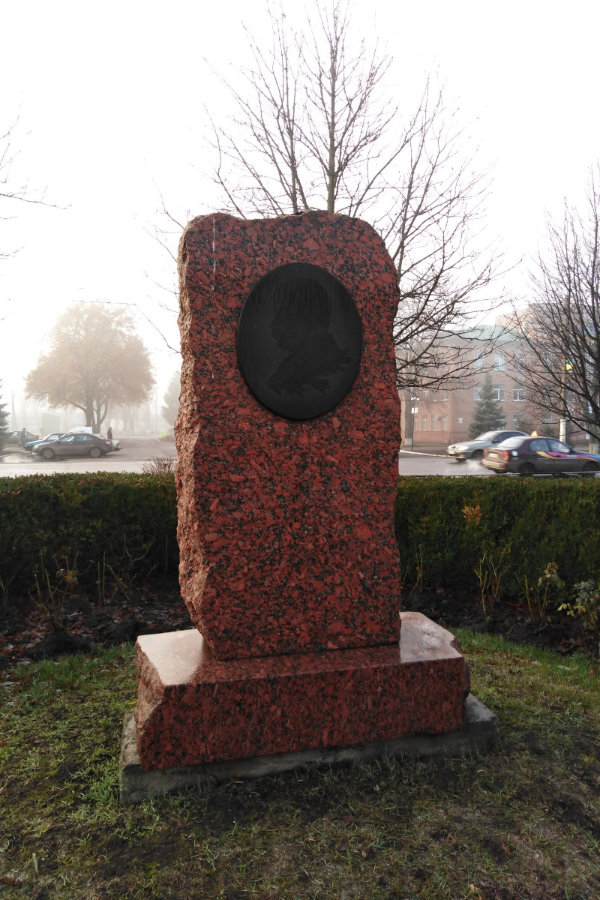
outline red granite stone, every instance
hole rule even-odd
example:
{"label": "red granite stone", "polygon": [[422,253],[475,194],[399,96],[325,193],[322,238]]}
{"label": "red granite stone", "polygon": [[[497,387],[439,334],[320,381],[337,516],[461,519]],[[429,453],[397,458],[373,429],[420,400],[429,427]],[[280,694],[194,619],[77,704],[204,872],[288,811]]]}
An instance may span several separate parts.
{"label": "red granite stone", "polygon": [[[194,219],[185,230],[180,249],[182,392],[176,432],[180,584],[192,620],[217,658],[230,659],[395,644],[399,638],[399,561],[393,530],[393,509],[399,441],[399,406],[395,383],[392,325],[399,300],[395,268],[378,235],[368,224],[356,219],[312,211],[303,215],[253,221],[217,214]],[[237,362],[236,331],[243,304],[256,283],[274,268],[297,262],[320,266],[340,281],[353,298],[363,323],[363,350],[359,373],[352,389],[334,409],[314,420],[290,421],[263,407],[249,391]]]}
{"label": "red granite stone", "polygon": [[451,634],[418,613],[403,613],[400,643],[356,649],[226,661],[216,660],[197,630],[139,637],[136,650],[138,701],[135,713],[141,762],[145,770],[194,765],[220,760],[234,760],[304,749],[327,748],[393,739],[414,734],[438,734],[459,730],[463,721],[463,706],[469,685],[468,669]]}

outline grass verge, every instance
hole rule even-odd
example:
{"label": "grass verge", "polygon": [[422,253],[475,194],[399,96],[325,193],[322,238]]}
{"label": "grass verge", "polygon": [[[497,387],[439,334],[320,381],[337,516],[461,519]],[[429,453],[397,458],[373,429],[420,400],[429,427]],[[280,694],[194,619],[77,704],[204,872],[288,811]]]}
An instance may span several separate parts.
{"label": "grass verge", "polygon": [[473,692],[500,716],[500,740],[493,751],[482,757],[413,761],[383,759],[368,766],[305,770],[246,783],[233,781],[202,793],[193,792],[121,809],[118,803],[118,758],[123,714],[134,703],[135,687],[131,645],[95,654],[21,666],[3,676],[0,694],[0,897],[39,900],[79,898],[256,898],[394,900],[413,898],[496,898],[590,900],[600,896],[600,677],[588,658],[559,656],[456,630],[471,668]]}

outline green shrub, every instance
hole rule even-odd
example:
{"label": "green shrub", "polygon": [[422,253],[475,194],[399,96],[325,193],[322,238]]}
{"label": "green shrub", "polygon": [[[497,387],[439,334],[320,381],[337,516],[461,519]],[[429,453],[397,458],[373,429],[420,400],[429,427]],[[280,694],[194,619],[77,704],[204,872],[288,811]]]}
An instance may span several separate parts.
{"label": "green shrub", "polygon": [[[539,585],[542,591],[549,563],[569,594],[575,584],[590,579],[600,582],[600,479],[553,479],[412,477],[399,479],[395,510],[395,527],[401,561],[403,584],[408,588],[434,589],[438,587],[480,593],[483,581],[488,601],[498,597],[526,599],[526,590]],[[544,594],[544,601],[558,602],[558,592]]]}
{"label": "green shrub", "polygon": [[589,581],[577,583],[574,587],[572,602],[566,601],[558,607],[560,611],[564,611],[567,615],[579,618],[586,629],[592,632],[596,640],[596,654],[600,657],[600,587],[597,581]]}
{"label": "green shrub", "polygon": [[176,538],[176,501],[173,475],[106,473],[87,475],[73,473],[0,479],[0,589],[5,604],[13,597],[35,594],[41,572],[50,572],[76,558],[78,581],[81,587],[96,592],[100,584],[116,578],[123,582],[152,574],[166,576],[176,583],[178,566],[178,550]]}

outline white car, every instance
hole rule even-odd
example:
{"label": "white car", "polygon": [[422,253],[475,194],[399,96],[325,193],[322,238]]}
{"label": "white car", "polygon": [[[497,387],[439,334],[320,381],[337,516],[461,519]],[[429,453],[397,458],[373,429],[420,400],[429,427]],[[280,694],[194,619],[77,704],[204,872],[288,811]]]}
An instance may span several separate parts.
{"label": "white car", "polygon": [[483,452],[484,448],[497,444],[511,437],[518,436],[527,436],[525,432],[514,430],[498,430],[486,432],[469,441],[449,445],[447,449],[447,456],[454,459],[458,462],[463,462],[469,459],[481,460],[483,456]]}

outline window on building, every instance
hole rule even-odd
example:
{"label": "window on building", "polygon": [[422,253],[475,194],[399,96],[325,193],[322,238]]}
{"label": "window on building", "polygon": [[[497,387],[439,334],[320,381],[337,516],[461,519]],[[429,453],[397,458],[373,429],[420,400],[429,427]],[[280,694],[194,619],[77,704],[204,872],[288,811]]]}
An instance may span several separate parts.
{"label": "window on building", "polygon": [[[492,391],[492,399],[498,401],[504,401],[505,397],[505,390],[503,385],[494,385]],[[481,400],[482,385],[477,385],[474,389],[473,397],[476,402]]]}
{"label": "window on building", "polygon": [[494,353],[494,360],[493,367],[495,371],[505,371],[505,358],[503,354],[499,353]]}
{"label": "window on building", "polygon": [[480,371],[484,368],[485,362],[485,360],[483,356],[481,356],[474,360],[474,368],[476,371]]}
{"label": "window on building", "polygon": [[423,416],[422,419],[422,430],[427,432],[428,428],[428,420],[427,416]]}
{"label": "window on building", "polygon": [[440,424],[440,430],[443,431],[447,430],[447,416],[440,416],[439,420]]}
{"label": "window on building", "polygon": [[513,390],[513,400],[516,402],[521,402],[525,400],[525,389],[521,387],[515,387]]}
{"label": "window on building", "polygon": [[525,359],[523,355],[519,354],[514,357],[514,367],[517,372],[523,372],[524,370]]}

